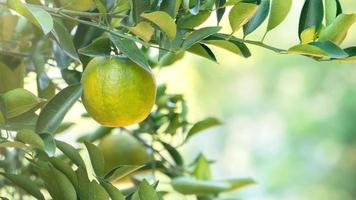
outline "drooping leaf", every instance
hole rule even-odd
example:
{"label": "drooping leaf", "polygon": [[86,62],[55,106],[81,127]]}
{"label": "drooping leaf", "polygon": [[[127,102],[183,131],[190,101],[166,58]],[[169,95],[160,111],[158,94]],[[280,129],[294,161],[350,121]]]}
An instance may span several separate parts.
{"label": "drooping leaf", "polygon": [[257,29],[264,21],[267,17],[269,12],[270,4],[270,0],[262,0],[260,4],[258,9],[255,14],[243,27],[243,31],[245,36],[251,33]]}
{"label": "drooping leaf", "polygon": [[66,114],[81,95],[82,93],[82,86],[79,84],[69,86],[61,91],[54,97],[48,102],[41,112],[38,119],[36,127],[36,132],[41,134],[46,133],[52,134],[60,125],[63,119]]}
{"label": "drooping leaf", "polygon": [[120,165],[109,171],[104,177],[106,179],[111,182],[117,180],[118,180],[130,174],[131,173],[140,169],[145,166],[143,165],[139,166],[127,165]]}
{"label": "drooping leaf", "polygon": [[162,0],[161,4],[160,5],[160,10],[165,12],[169,14],[172,18],[175,18],[176,14],[178,10],[182,0]]}
{"label": "drooping leaf", "polygon": [[221,30],[221,27],[205,27],[203,28],[202,28],[192,32],[184,41],[182,45],[182,46],[183,49],[187,49],[194,45],[194,44],[198,43],[204,39],[210,36],[211,35],[215,34]]}
{"label": "drooping leaf", "polygon": [[56,157],[52,157],[50,158],[49,159],[50,163],[57,169],[63,173],[70,181],[77,191],[78,187],[78,182],[76,174],[70,165],[63,161],[63,160]]}
{"label": "drooping leaf", "polygon": [[41,8],[32,6],[29,6],[24,4],[19,0],[7,0],[9,7],[24,17],[29,21],[38,27],[42,30],[44,34],[48,34],[53,28],[53,20],[50,14]]}
{"label": "drooping leaf", "polygon": [[40,136],[44,143],[44,147],[45,147],[44,149],[46,153],[50,156],[54,156],[56,151],[56,144],[54,138],[51,134],[40,134]]}
{"label": "drooping leaf", "polygon": [[322,42],[313,42],[309,44],[317,47],[321,49],[327,53],[331,58],[343,58],[348,57],[348,55],[345,51],[335,44],[333,42],[329,41],[326,41]]}
{"label": "drooping leaf", "polygon": [[40,177],[42,178],[46,185],[47,189],[53,198],[55,200],[77,200],[77,196],[76,191],[74,187],[68,178],[60,171],[52,166],[49,166],[45,167],[39,167],[35,168]]}
{"label": "drooping leaf", "polygon": [[229,183],[221,181],[205,180],[199,180],[188,177],[177,177],[172,180],[171,184],[174,189],[179,192],[186,195],[197,195],[202,196],[207,195],[218,194],[225,191],[229,190],[231,186]]}
{"label": "drooping leaf", "polygon": [[29,112],[26,113],[21,115],[20,116],[9,119],[6,122],[6,124],[1,124],[0,122],[0,128],[8,130],[17,131],[23,130],[24,129],[35,130],[35,126],[37,122],[38,117],[35,113]]}
{"label": "drooping leaf", "polygon": [[217,0],[215,1],[216,13],[217,20],[217,24],[218,26],[225,12],[226,8],[223,6],[226,2],[226,0]]}
{"label": "drooping leaf", "polygon": [[194,124],[192,128],[189,131],[187,135],[186,139],[188,139],[193,136],[202,131],[215,126],[221,125],[221,122],[217,118],[209,117]]}
{"label": "drooping leaf", "polygon": [[122,193],[121,193],[119,189],[118,189],[110,183],[105,181],[101,181],[99,180],[101,185],[103,186],[109,195],[112,200],[124,200],[125,198]]}
{"label": "drooping leaf", "polygon": [[182,166],[183,166],[184,162],[182,157],[176,148],[175,148],[169,144],[164,142],[161,142],[164,147],[168,152],[177,165]]}
{"label": "drooping leaf", "polygon": [[27,130],[26,129],[19,131],[16,135],[16,140],[24,143],[33,146],[42,150],[44,150],[45,146],[43,141],[40,136],[31,130]]}
{"label": "drooping leaf", "polygon": [[104,175],[105,167],[104,158],[102,154],[102,153],[98,147],[91,143],[85,142],[85,145],[89,154],[90,160],[95,173],[98,176],[102,176]]}
{"label": "drooping leaf", "polygon": [[16,88],[18,89],[11,90],[0,96],[1,99],[2,97],[3,104],[5,108],[5,117],[8,118],[13,118],[21,115],[32,110],[36,110],[40,106],[43,101],[37,97],[29,91],[21,88]]}
{"label": "drooping leaf", "polygon": [[257,11],[259,6],[255,4],[251,3],[238,2],[235,6],[234,5],[230,11],[229,16],[229,20],[232,31],[232,33],[235,33],[237,31],[253,17]]}
{"label": "drooping leaf", "polygon": [[166,13],[167,12],[159,11],[154,11],[156,12],[146,13],[142,14],[141,17],[148,20],[158,26],[162,31],[166,33],[168,37],[172,40],[174,39],[177,31],[176,29],[176,25],[173,18]]}
{"label": "drooping leaf", "polygon": [[319,41],[324,41],[329,40],[335,43],[336,44],[341,44],[345,38],[350,27],[355,23],[356,19],[356,14],[342,14],[338,16],[337,16],[335,20],[328,26],[322,30],[319,36]]}
{"label": "drooping leaf", "polygon": [[76,171],[78,182],[79,187],[78,192],[79,199],[92,200],[109,200],[109,195],[105,189],[94,180],[92,181],[89,180],[87,174],[83,169],[80,168]]}
{"label": "drooping leaf", "polygon": [[146,57],[133,41],[124,38],[120,38],[111,34],[109,36],[110,40],[114,43],[114,45],[118,47],[118,49],[130,59],[137,64],[147,71],[151,73],[151,69],[149,65],[148,60]]}
{"label": "drooping leaf", "polygon": [[24,190],[37,199],[41,200],[45,200],[45,199],[39,188],[35,182],[30,179],[26,176],[22,175],[10,174],[4,173],[0,173],[0,174],[12,182],[16,185]]}
{"label": "drooping leaf", "polygon": [[328,57],[328,54],[324,51],[317,47],[309,44],[299,44],[301,45],[296,45],[288,49],[288,53],[292,53],[295,54],[311,56],[316,57]]}
{"label": "drooping leaf", "polygon": [[267,31],[269,31],[273,29],[282,23],[287,16],[291,8],[292,4],[292,0],[272,0],[271,9],[268,23],[267,27]]}
{"label": "drooping leaf", "polygon": [[72,146],[67,143],[62,141],[56,140],[56,144],[58,148],[61,151],[75,164],[79,167],[86,169],[85,164],[77,149],[76,149]]}
{"label": "drooping leaf", "polygon": [[109,38],[105,37],[100,37],[96,39],[93,42],[86,46],[78,50],[80,54],[93,57],[102,56],[110,56],[112,43],[111,42]]}
{"label": "drooping leaf", "polygon": [[62,77],[68,85],[72,85],[79,84],[81,79],[82,73],[76,70],[66,69],[62,69],[61,72]]}
{"label": "drooping leaf", "polygon": [[306,0],[302,9],[299,21],[299,25],[298,32],[299,36],[300,36],[302,32],[306,29],[313,27],[315,27],[315,34],[318,32],[321,27],[324,14],[323,0]]}
{"label": "drooping leaf", "polygon": [[217,62],[217,60],[214,54],[209,47],[204,44],[198,43],[196,44],[195,44],[187,50],[187,51],[200,56],[208,59],[214,62]]}
{"label": "drooping leaf", "polygon": [[245,58],[247,58],[251,56],[251,53],[247,46],[242,42],[238,39],[236,37],[225,34],[216,34],[207,38],[203,41],[204,43],[219,47],[236,54]]}
{"label": "drooping leaf", "polygon": [[51,32],[61,48],[67,53],[67,55],[74,59],[79,61],[79,57],[75,48],[72,37],[63,23],[60,18],[54,18],[53,20],[54,24],[53,29]]}

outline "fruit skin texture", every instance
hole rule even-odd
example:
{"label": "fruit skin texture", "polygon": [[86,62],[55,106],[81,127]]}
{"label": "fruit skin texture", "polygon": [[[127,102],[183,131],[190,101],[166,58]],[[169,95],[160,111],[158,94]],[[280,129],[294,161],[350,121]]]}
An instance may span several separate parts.
{"label": "fruit skin texture", "polygon": [[94,5],[94,1],[92,0],[59,0],[60,6],[66,9],[81,11],[86,11],[93,7]]}
{"label": "fruit skin texture", "polygon": [[120,127],[138,123],[144,120],[149,114],[155,102],[156,94],[156,83],[153,74],[145,70],[131,61],[125,58],[120,58],[116,56],[110,57],[98,57],[91,60],[84,71],[81,82],[83,86],[83,103],[90,115],[98,122],[104,126],[111,127]]}
{"label": "fruit skin texture", "polygon": [[99,146],[103,154],[104,159],[105,163],[105,171],[107,172],[119,165],[142,165],[146,163],[151,160],[151,154],[147,151],[146,147],[135,138],[131,135],[127,133],[122,132],[120,133],[110,134],[106,136],[100,141]]}

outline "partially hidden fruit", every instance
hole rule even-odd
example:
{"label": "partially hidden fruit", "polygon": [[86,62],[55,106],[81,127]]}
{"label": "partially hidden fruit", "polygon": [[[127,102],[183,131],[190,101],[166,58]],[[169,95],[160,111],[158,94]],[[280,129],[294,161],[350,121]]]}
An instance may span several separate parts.
{"label": "partially hidden fruit", "polygon": [[88,112],[96,121],[105,126],[110,127],[120,127],[138,123],[144,120],[150,113],[154,104],[156,95],[156,83],[153,74],[145,70],[131,61],[125,58],[121,58],[116,56],[110,57],[101,57],[95,58],[89,62],[84,72],[81,80],[83,87],[83,103]]}
{"label": "partially hidden fruit", "polygon": [[[21,63],[14,63],[15,65],[15,67],[9,67],[7,64],[0,62],[0,93],[4,93],[10,90],[18,88],[22,88],[24,85],[24,68],[25,66]],[[0,59],[1,61],[1,57]]]}
{"label": "partially hidden fruit", "polygon": [[134,137],[127,133],[122,132],[118,134],[111,134],[106,136],[100,141],[99,146],[103,154],[104,159],[105,163],[105,171],[107,172],[116,167],[120,165],[143,165],[151,160],[151,154],[149,153],[147,148]]}
{"label": "partially hidden fruit", "polygon": [[73,10],[82,11],[86,11],[90,9],[94,6],[94,1],[92,0],[59,0],[60,6],[63,8]]}

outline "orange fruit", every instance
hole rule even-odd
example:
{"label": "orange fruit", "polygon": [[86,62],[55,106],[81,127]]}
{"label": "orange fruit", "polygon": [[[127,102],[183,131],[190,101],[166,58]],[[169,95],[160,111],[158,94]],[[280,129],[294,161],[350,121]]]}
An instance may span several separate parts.
{"label": "orange fruit", "polygon": [[99,57],[91,60],[84,71],[81,82],[83,86],[83,103],[89,114],[98,122],[104,126],[111,127],[120,127],[138,123],[144,120],[150,113],[155,102],[156,92],[156,83],[153,74],[142,68],[128,59],[115,56],[109,57]]}

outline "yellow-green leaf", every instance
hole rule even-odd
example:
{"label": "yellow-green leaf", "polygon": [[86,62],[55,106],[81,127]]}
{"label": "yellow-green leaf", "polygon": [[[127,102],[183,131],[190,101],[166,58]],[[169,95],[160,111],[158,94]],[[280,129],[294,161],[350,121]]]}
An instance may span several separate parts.
{"label": "yellow-green leaf", "polygon": [[19,0],[8,0],[7,2],[10,8],[12,9],[24,17],[29,21],[41,29],[45,35],[46,34],[49,33],[53,28],[53,20],[50,14],[41,8],[32,6],[28,6],[24,4]]}
{"label": "yellow-green leaf", "polygon": [[30,130],[26,130],[26,129],[18,132],[16,136],[16,140],[33,146],[42,150],[44,150],[45,146],[43,141],[39,135],[34,132]]}
{"label": "yellow-green leaf", "polygon": [[267,31],[269,31],[273,29],[282,23],[287,16],[290,10],[292,4],[292,0],[272,0],[271,10],[270,13],[267,29]]}
{"label": "yellow-green leaf", "polygon": [[252,18],[257,11],[259,6],[255,4],[249,3],[240,2],[233,6],[229,14],[229,20],[232,31],[232,33],[236,32],[237,31]]}
{"label": "yellow-green leaf", "polygon": [[196,15],[191,14],[184,16],[177,21],[177,26],[181,28],[188,29],[192,29],[200,25],[206,21],[209,17],[211,13],[211,11],[201,11]]}
{"label": "yellow-green leaf", "polygon": [[355,23],[356,19],[356,14],[341,14],[328,26],[321,31],[319,38],[320,41],[324,41],[328,40],[332,41],[337,44],[341,44],[343,41],[350,27]]}
{"label": "yellow-green leaf", "polygon": [[134,27],[129,27],[128,29],[137,36],[141,38],[142,39],[147,42],[151,40],[152,36],[154,33],[154,29],[149,23],[142,21]]}
{"label": "yellow-green leaf", "polygon": [[326,52],[315,46],[307,44],[300,44],[302,45],[297,45],[290,48],[288,51],[290,53],[302,55],[305,55],[317,57],[328,57],[328,54]]}
{"label": "yellow-green leaf", "polygon": [[306,44],[311,42],[315,40],[316,38],[316,30],[315,26],[311,27],[310,27],[304,30],[303,31],[300,36],[301,42],[302,44]]}
{"label": "yellow-green leaf", "polygon": [[10,15],[4,15],[0,16],[0,37],[1,39],[6,41],[10,40],[13,35],[14,37],[14,31],[15,31],[18,20],[18,16],[8,14]]}
{"label": "yellow-green leaf", "polygon": [[175,38],[176,32],[176,25],[173,18],[166,13],[167,12],[160,11],[156,11],[154,12],[141,14],[141,18],[142,17],[150,21],[158,26],[162,31],[166,33],[168,37],[172,40]]}

